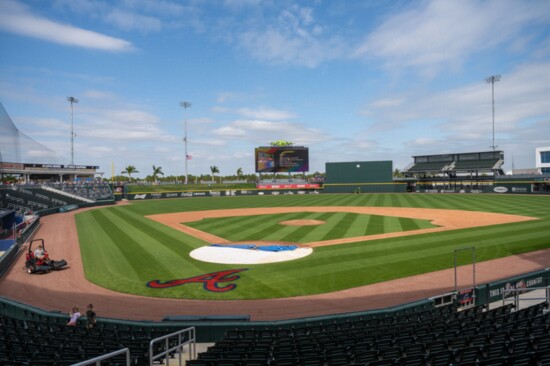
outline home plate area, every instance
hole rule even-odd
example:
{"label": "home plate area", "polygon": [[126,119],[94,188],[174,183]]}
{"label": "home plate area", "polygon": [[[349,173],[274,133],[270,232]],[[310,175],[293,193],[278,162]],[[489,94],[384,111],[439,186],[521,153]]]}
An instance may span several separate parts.
{"label": "home plate area", "polygon": [[296,245],[289,245],[257,243],[237,243],[231,244],[213,244],[201,247],[192,251],[189,255],[193,258],[204,262],[226,264],[261,264],[281,262],[302,258],[312,253],[314,249],[307,247],[300,247]]}

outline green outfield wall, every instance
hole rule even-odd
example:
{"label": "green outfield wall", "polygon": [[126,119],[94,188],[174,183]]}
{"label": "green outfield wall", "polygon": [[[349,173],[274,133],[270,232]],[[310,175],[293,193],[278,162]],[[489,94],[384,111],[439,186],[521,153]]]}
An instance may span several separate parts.
{"label": "green outfield wall", "polygon": [[403,182],[393,182],[393,161],[357,161],[355,162],[342,162],[326,163],[326,177],[323,191],[326,193],[382,193],[403,192],[407,192],[407,184]]}

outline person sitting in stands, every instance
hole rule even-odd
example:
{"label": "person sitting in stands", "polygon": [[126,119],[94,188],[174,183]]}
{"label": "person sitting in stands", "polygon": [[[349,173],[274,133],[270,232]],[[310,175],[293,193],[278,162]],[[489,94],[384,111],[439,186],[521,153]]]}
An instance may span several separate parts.
{"label": "person sitting in stands", "polygon": [[89,329],[93,328],[96,323],[96,314],[93,310],[93,304],[89,304],[87,308],[86,315],[86,328]]}
{"label": "person sitting in stands", "polygon": [[70,315],[70,319],[68,323],[65,325],[70,326],[76,326],[77,324],[77,322],[81,315],[79,311],[78,307],[73,307],[71,312],[68,314]]}

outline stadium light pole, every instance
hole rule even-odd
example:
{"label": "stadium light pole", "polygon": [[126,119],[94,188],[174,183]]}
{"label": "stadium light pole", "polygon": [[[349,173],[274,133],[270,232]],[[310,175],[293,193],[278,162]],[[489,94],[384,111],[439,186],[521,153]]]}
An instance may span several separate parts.
{"label": "stadium light pole", "polygon": [[486,78],[484,82],[489,83],[492,85],[492,146],[491,146],[494,152],[495,151],[497,146],[495,144],[495,111],[494,90],[494,86],[495,82],[497,82],[501,80],[501,75],[499,74],[495,74],[497,75],[492,75]]}
{"label": "stadium light pole", "polygon": [[78,99],[75,98],[71,96],[66,99],[70,102],[71,108],[71,165],[74,165],[74,136],[75,138],[74,129],[74,117],[73,104],[78,103]]}
{"label": "stadium light pole", "polygon": [[192,106],[191,102],[185,101],[181,102],[180,101],[180,106],[184,108],[184,139],[183,139],[185,147],[185,183],[187,186],[188,182],[188,162],[189,158],[188,151],[188,144],[187,129],[187,125],[186,110]]}

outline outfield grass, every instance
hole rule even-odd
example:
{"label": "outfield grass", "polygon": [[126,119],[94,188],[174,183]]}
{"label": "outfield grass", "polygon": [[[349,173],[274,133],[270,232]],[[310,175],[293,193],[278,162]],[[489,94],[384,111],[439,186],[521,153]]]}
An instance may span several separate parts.
{"label": "outfield grass", "polygon": [[[98,285],[118,291],[149,296],[181,298],[214,299],[252,299],[306,295],[329,292],[452,267],[454,249],[475,245],[477,261],[482,261],[541,249],[550,248],[550,196],[504,195],[367,194],[359,195],[324,194],[303,196],[258,196],[179,199],[135,202],[130,205],[104,208],[78,213],[76,218],[85,272],[88,279]],[[514,214],[535,217],[539,220],[378,240],[315,248],[313,255],[293,261],[259,265],[224,265],[199,262],[189,257],[189,251],[204,245],[205,242],[143,217],[152,214],[202,210],[261,207],[289,207],[294,206],[354,206],[409,207],[469,210]],[[152,280],[164,281],[187,278],[217,271],[248,268],[240,274],[241,278],[233,282],[238,285],[235,290],[221,293],[205,291],[202,285],[197,283],[162,289],[151,289],[145,284]],[[252,224],[239,224],[231,219],[219,230],[235,230],[249,228]],[[351,230],[356,230],[356,225],[345,220],[346,214],[340,220]]]}

